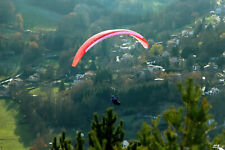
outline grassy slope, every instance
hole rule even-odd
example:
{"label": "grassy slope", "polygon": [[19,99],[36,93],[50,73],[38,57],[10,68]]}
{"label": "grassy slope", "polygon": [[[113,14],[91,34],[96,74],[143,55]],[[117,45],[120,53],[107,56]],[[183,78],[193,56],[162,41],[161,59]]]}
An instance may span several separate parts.
{"label": "grassy slope", "polygon": [[6,103],[6,100],[2,99],[0,99],[0,149],[9,150],[28,150],[29,148],[30,143],[33,138],[29,131],[28,130],[28,124],[20,123],[17,122],[23,117],[18,113],[18,106],[12,103]]}
{"label": "grassy slope", "polygon": [[[24,21],[24,26],[26,30],[27,28],[31,29],[38,26],[42,28],[44,27],[51,28],[55,28],[56,24],[60,19],[62,15],[59,14],[51,11],[34,6],[27,4],[29,3],[25,0],[13,0],[16,10],[17,13],[21,13],[23,17]],[[49,30],[53,30],[55,29],[51,29]]]}

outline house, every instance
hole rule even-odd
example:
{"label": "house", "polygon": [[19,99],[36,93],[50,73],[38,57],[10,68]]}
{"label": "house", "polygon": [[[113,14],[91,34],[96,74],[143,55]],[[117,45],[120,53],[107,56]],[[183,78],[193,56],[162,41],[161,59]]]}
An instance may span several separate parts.
{"label": "house", "polygon": [[[159,75],[166,70],[161,66],[149,64],[146,66],[148,67],[143,69],[139,72],[138,77],[138,78],[142,80],[142,79],[147,80],[154,80],[154,76],[155,77]],[[156,78],[156,81],[161,80],[162,80],[161,78],[159,79],[160,78]]]}
{"label": "house", "polygon": [[23,81],[21,78],[16,78],[12,80],[9,84],[10,85],[14,85],[18,87],[22,85],[23,85],[24,82]]}
{"label": "house", "polygon": [[172,39],[167,41],[167,47],[175,47],[179,45],[180,41],[179,39],[175,38]]}
{"label": "house", "polygon": [[179,34],[174,34],[170,36],[172,37],[170,38],[179,38]]}
{"label": "house", "polygon": [[165,70],[162,66],[154,65],[149,64],[147,69],[151,72],[154,73],[160,73],[165,71]]}
{"label": "house", "polygon": [[27,81],[34,82],[39,82],[40,80],[40,75],[37,73],[34,74],[28,77]]}
{"label": "house", "polygon": [[123,54],[123,55],[121,59],[121,61],[124,60],[128,60],[133,58],[133,54],[132,56],[130,53],[127,53]]}
{"label": "house", "polygon": [[224,83],[225,79],[219,79],[219,82],[220,84],[224,84],[225,82]]}
{"label": "house", "polygon": [[153,80],[158,81],[164,81],[164,79],[162,78],[156,78]]}
{"label": "house", "polygon": [[192,70],[195,71],[199,71],[200,69],[200,65],[196,64],[195,63],[192,67]]}
{"label": "house", "polygon": [[129,142],[126,140],[125,139],[122,143],[122,148],[127,148],[129,146]]}
{"label": "house", "polygon": [[162,57],[169,57],[169,52],[168,51],[164,51],[162,54]]}
{"label": "house", "polygon": [[163,44],[163,42],[157,42],[154,44]]}
{"label": "house", "polygon": [[218,65],[213,62],[209,62],[208,64],[204,66],[204,70],[207,71],[214,71],[218,70]]}
{"label": "house", "polygon": [[171,57],[170,59],[170,63],[178,63],[179,62],[177,57]]}
{"label": "house", "polygon": [[191,28],[187,28],[183,30],[181,34],[183,38],[184,37],[188,37],[193,36],[194,32],[195,31]]}
{"label": "house", "polygon": [[94,76],[96,74],[92,71],[87,71],[86,73],[85,71],[84,77],[86,77],[86,78]]}
{"label": "house", "polygon": [[210,15],[214,15],[215,13],[215,11],[210,11]]}
{"label": "house", "polygon": [[116,62],[120,62],[120,60],[119,56],[116,56]]}
{"label": "house", "polygon": [[209,90],[210,91],[205,92],[205,95],[214,95],[219,93],[220,91],[218,88],[214,87]]}

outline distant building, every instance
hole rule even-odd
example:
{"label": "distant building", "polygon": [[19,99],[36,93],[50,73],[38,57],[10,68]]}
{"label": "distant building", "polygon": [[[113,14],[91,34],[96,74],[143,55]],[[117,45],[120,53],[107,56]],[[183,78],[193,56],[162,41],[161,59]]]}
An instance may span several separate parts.
{"label": "distant building", "polygon": [[92,71],[89,71],[85,72],[84,76],[87,77],[91,77],[95,75],[96,74]]}
{"label": "distant building", "polygon": [[162,66],[154,65],[150,65],[152,64],[148,65],[148,68],[147,68],[150,72],[155,73],[160,73],[165,71],[165,70]]}
{"label": "distant building", "polygon": [[220,84],[224,84],[225,82],[224,83],[225,79],[219,79],[219,82]]}
{"label": "distant building", "polygon": [[138,75],[138,79],[145,80],[153,80],[160,81],[158,80],[163,80],[165,79],[159,78],[154,78],[160,75],[161,73],[165,71],[165,69],[161,66],[149,64],[148,63],[147,68],[145,68],[140,71]]}
{"label": "distant building", "polygon": [[40,75],[37,73],[34,74],[28,77],[27,81],[34,82],[39,82],[40,80]]}
{"label": "distant building", "polygon": [[164,79],[162,78],[156,78],[153,80],[158,81],[164,81]]}
{"label": "distant building", "polygon": [[215,13],[215,11],[210,11],[210,15],[214,15]]}
{"label": "distant building", "polygon": [[171,35],[171,38],[179,38],[180,35],[178,34],[175,34]]}
{"label": "distant building", "polygon": [[173,57],[172,56],[169,60],[171,64],[179,64],[179,65],[183,63],[185,61],[184,58]]}
{"label": "distant building", "polygon": [[123,55],[121,59],[121,61],[124,60],[128,60],[133,58],[133,54],[132,56],[130,53],[127,53],[123,54]]}
{"label": "distant building", "polygon": [[218,88],[214,87],[209,90],[210,91],[205,92],[205,95],[214,95],[219,93],[220,91]]}
{"label": "distant building", "polygon": [[169,57],[169,55],[170,55],[168,51],[164,51],[162,54],[162,57]]}
{"label": "distant building", "polygon": [[120,62],[120,60],[119,56],[116,56],[116,62]]}
{"label": "distant building", "polygon": [[207,71],[214,71],[218,70],[218,65],[213,62],[209,62],[208,64],[204,66],[204,70]]}
{"label": "distant building", "polygon": [[200,65],[196,64],[195,63],[192,67],[192,70],[195,71],[199,71],[200,69]]}
{"label": "distant building", "polygon": [[191,28],[186,28],[188,29],[184,29],[181,34],[183,38],[184,37],[188,37],[193,36],[194,32],[195,31]]}
{"label": "distant building", "polygon": [[175,38],[172,39],[167,41],[167,47],[175,47],[179,45],[180,41],[179,39]]}
{"label": "distant building", "polygon": [[163,44],[163,42],[157,42],[154,44]]}
{"label": "distant building", "polygon": [[129,142],[126,140],[125,139],[122,143],[122,148],[127,148],[129,146]]}

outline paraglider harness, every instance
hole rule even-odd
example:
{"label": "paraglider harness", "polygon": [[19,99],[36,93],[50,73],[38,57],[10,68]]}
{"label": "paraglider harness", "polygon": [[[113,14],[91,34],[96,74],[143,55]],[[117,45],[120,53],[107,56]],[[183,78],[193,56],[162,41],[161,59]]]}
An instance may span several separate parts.
{"label": "paraglider harness", "polygon": [[113,104],[118,105],[120,105],[120,103],[118,99],[118,97],[116,97],[112,96],[111,100]]}

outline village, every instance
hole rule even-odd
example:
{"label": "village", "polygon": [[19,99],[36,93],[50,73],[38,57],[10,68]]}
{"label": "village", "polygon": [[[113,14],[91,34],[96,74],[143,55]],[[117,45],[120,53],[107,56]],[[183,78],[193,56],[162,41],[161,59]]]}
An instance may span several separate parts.
{"label": "village", "polygon": [[[164,47],[163,51],[158,55],[147,60],[144,63],[141,67],[137,67],[133,66],[130,70],[130,72],[136,72],[136,77],[140,80],[151,80],[155,82],[162,81],[166,79],[179,81],[186,77],[184,76],[185,64],[187,63],[187,59],[182,58],[181,56],[171,56],[170,52],[167,49],[178,47],[181,41],[186,38],[192,38],[194,35],[194,29],[190,27],[183,29],[180,33],[172,34],[170,39],[166,42],[155,42],[151,39],[148,40],[151,45],[160,45]],[[203,66],[201,66],[197,63],[194,63],[192,65],[190,72],[196,73],[200,72],[203,94],[204,95],[212,95],[217,94],[224,90],[225,81],[225,69],[220,69],[216,63],[217,58],[211,57],[209,62]],[[41,75],[42,71],[47,69],[39,66],[36,66],[31,69],[35,71],[30,75],[24,78],[24,71],[10,78],[0,81],[0,97],[10,97],[9,93],[10,85],[14,85],[18,87],[23,86],[27,88],[27,90],[31,90],[36,88],[42,84]],[[115,40],[114,49],[116,49],[112,51],[114,57],[114,61],[116,65],[126,62],[130,62],[135,59],[131,52],[136,50],[135,49],[139,46],[139,42],[132,38],[128,38],[127,36],[121,36]],[[46,83],[56,87],[62,84],[67,87],[71,87],[82,81],[90,78],[96,74],[91,70],[81,74],[72,74],[69,72],[59,79],[50,81]],[[225,16],[224,18],[225,10],[224,1],[221,1],[220,7],[219,7],[214,11],[210,11],[209,15],[206,19],[211,19],[210,24],[215,28],[221,21],[225,22]],[[46,50],[44,54],[45,59],[50,59],[57,60],[59,55]],[[169,66],[165,67],[160,65],[165,59],[168,60]],[[194,55],[193,54],[192,59],[195,62],[195,59],[200,56]],[[225,58],[225,49],[222,56]],[[4,55],[13,55],[15,54],[8,53]],[[171,71],[171,67],[176,69]],[[209,27],[206,23],[205,28]],[[30,30],[24,31],[30,33]],[[137,59],[141,59],[140,55]]]}

